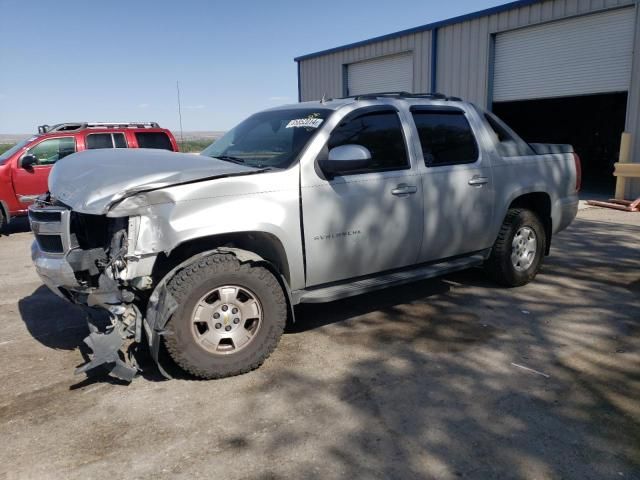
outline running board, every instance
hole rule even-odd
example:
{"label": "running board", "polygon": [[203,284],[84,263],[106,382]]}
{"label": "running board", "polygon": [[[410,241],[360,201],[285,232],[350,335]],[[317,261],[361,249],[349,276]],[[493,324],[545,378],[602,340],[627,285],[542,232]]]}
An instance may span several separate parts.
{"label": "running board", "polygon": [[487,257],[485,251],[474,255],[454,259],[438,263],[421,266],[408,270],[397,271],[378,276],[321,287],[292,291],[293,303],[323,303],[337,300],[389,287],[396,286],[416,281],[435,277],[481,265]]}

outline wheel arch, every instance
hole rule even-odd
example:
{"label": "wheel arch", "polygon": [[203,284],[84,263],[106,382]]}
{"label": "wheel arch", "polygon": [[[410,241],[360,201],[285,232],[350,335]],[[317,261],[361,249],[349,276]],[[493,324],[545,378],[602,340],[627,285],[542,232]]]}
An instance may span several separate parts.
{"label": "wheel arch", "polygon": [[540,219],[544,227],[546,240],[545,255],[549,255],[553,229],[551,213],[552,209],[551,197],[548,193],[541,191],[536,191],[522,194],[513,199],[507,209],[518,208],[525,208],[535,213]]}
{"label": "wheel arch", "polygon": [[[10,214],[9,209],[5,201],[1,200],[0,201],[0,214],[1,212],[3,219],[4,217],[4,224],[8,224],[10,222],[11,218]],[[0,229],[4,226],[0,218]]]}
{"label": "wheel arch", "polygon": [[[280,284],[287,300],[288,314],[290,323],[295,323],[295,315],[293,298],[291,294],[291,274],[287,256],[282,242],[273,234],[255,231],[242,232],[207,236],[189,240],[180,244],[167,254],[163,252],[158,257],[154,264],[152,275],[156,287],[155,291],[163,288],[170,279],[180,270],[188,265],[194,257],[213,255],[217,253],[231,253],[242,263],[250,263],[263,266],[271,272]],[[162,318],[157,322],[161,325],[169,318]]]}
{"label": "wheel arch", "polygon": [[[187,240],[179,244],[168,253],[163,252],[159,254],[153,268],[153,278],[158,280],[165,276],[170,270],[184,261],[202,252],[213,251],[220,248],[227,248],[238,257],[241,262],[250,261],[256,262],[260,261],[266,263],[272,271],[286,280],[287,286],[291,284],[291,269],[283,243],[272,233],[258,231],[244,231],[206,236]],[[252,259],[250,254],[254,254]]]}

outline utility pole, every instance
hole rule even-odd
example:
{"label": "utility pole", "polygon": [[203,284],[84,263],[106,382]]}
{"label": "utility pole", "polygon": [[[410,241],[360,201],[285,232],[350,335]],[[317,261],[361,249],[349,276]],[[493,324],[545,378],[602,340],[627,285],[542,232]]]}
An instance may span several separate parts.
{"label": "utility pole", "polygon": [[180,92],[179,81],[176,81],[177,94],[178,112],[179,116],[180,136],[180,140],[182,145],[184,145],[183,130],[182,120],[181,107]]}

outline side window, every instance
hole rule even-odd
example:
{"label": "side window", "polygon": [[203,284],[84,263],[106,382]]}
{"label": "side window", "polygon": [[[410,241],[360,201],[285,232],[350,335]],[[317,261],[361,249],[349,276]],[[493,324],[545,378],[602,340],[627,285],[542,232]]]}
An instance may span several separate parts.
{"label": "side window", "polygon": [[531,147],[508,127],[498,117],[485,111],[484,116],[490,128],[489,131],[493,134],[497,147],[498,153],[503,157],[526,156],[535,154]]}
{"label": "side window", "polygon": [[91,134],[87,135],[86,140],[86,149],[96,149],[113,148],[111,133],[101,133],[99,134]]}
{"label": "side window", "polygon": [[396,112],[386,111],[367,113],[348,120],[338,125],[331,134],[328,143],[329,149],[348,144],[357,144],[365,147],[372,153],[372,166],[364,171],[353,172],[362,173],[410,168],[405,141],[400,121]]}
{"label": "side window", "polygon": [[127,148],[124,133],[95,133],[93,134],[88,134],[86,138],[86,149],[92,149],[117,148]]}
{"label": "side window", "polygon": [[116,148],[127,148],[127,145],[124,133],[113,133],[112,135],[115,149]]}
{"label": "side window", "polygon": [[38,160],[38,165],[50,165],[65,157],[76,152],[75,139],[72,137],[60,137],[62,138],[57,138],[45,140],[28,150],[28,153],[34,155]]}
{"label": "side window", "polygon": [[172,151],[173,149],[170,141],[168,137],[165,133],[161,132],[136,132],[135,134],[139,147],[140,148],[144,148],[163,149]]}
{"label": "side window", "polygon": [[475,138],[463,111],[423,111],[417,110],[412,113],[417,129],[425,162],[429,166],[437,166],[472,163],[478,160],[479,153]]}

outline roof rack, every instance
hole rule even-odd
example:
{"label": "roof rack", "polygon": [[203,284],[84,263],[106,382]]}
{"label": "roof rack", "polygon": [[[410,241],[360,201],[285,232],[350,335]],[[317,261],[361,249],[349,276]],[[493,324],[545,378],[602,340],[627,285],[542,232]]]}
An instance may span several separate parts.
{"label": "roof rack", "polygon": [[106,129],[125,128],[161,128],[157,122],[70,122],[66,123],[56,124],[51,126],[47,125],[42,125],[38,126],[38,133],[42,134],[54,132],[75,131],[90,128],[102,128]]}
{"label": "roof rack", "polygon": [[424,98],[441,100],[452,101],[461,101],[459,97],[448,96],[444,94],[435,92],[431,93],[412,93],[404,91],[393,91],[389,92],[380,92],[350,96],[343,97],[341,98],[348,99],[362,100],[369,99],[375,99],[383,97],[392,98]]}

